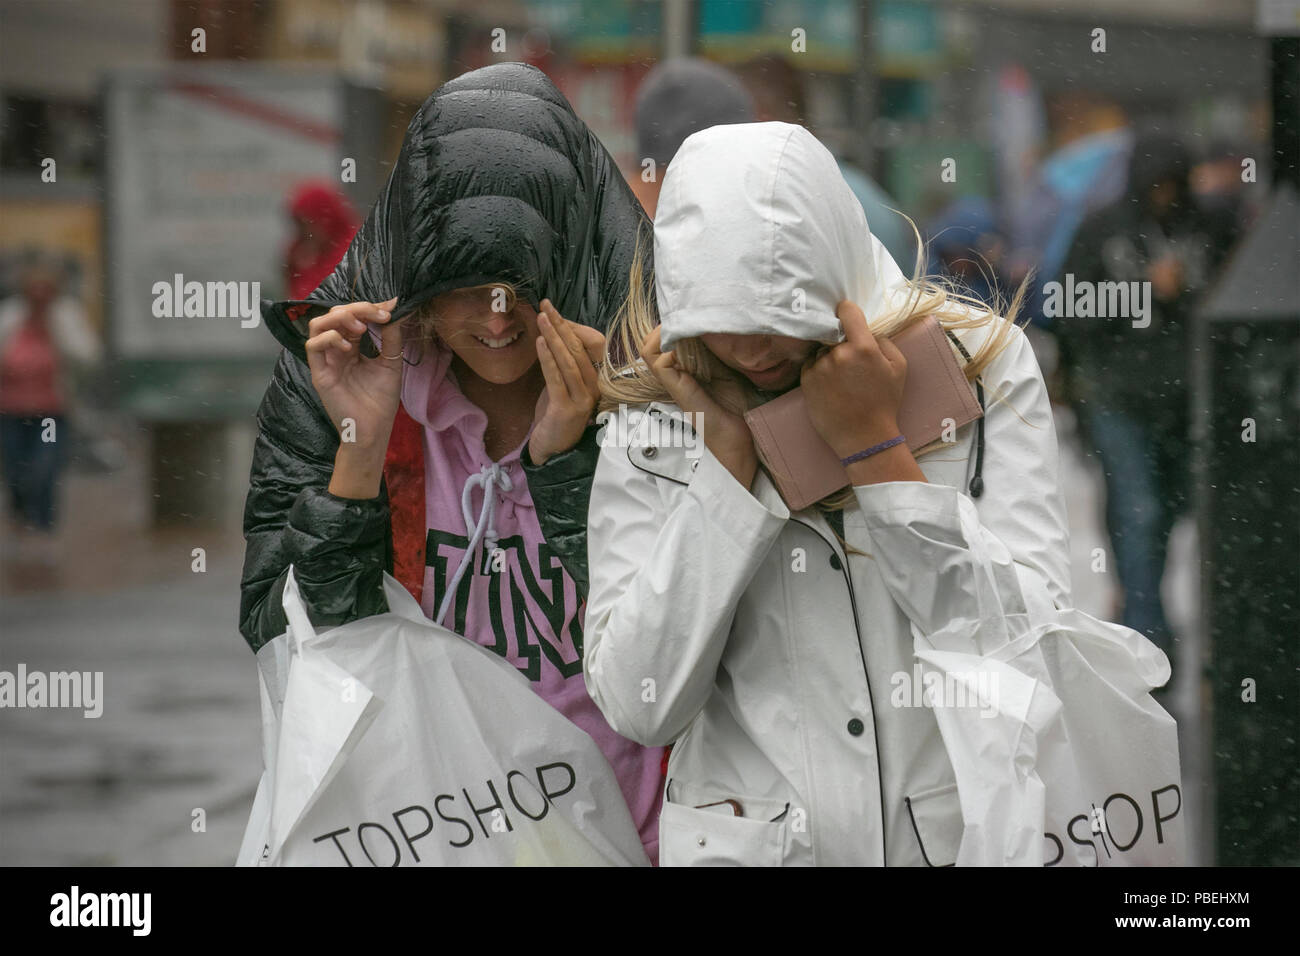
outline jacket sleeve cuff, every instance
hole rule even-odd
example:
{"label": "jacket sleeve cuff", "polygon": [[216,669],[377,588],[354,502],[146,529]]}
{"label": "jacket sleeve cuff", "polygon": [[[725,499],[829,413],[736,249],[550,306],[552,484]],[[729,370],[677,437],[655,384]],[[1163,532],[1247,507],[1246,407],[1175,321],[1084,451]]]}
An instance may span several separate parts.
{"label": "jacket sleeve cuff", "polygon": [[704,445],[687,492],[701,501],[705,514],[743,549],[767,547],[775,540],[791,515],[780,498],[760,498],[741,485],[726,467]]}
{"label": "jacket sleeve cuff", "polygon": [[916,628],[928,637],[955,625],[966,637],[977,637],[985,608],[981,608],[979,570],[986,558],[971,547],[978,532],[963,517],[963,496],[953,487],[922,482],[886,482],[853,488],[866,522],[871,550],[885,586]]}
{"label": "jacket sleeve cuff", "polygon": [[295,501],[290,512],[289,523],[292,528],[307,532],[313,537],[331,544],[334,548],[383,543],[385,526],[389,520],[389,506],[384,494],[371,499],[340,498],[326,490],[308,489],[302,492]]}
{"label": "jacket sleeve cuff", "polygon": [[305,489],[295,501],[290,511],[286,541],[286,551],[312,622],[317,627],[333,626],[383,611],[387,607],[382,588],[382,575],[388,564],[387,532],[389,505],[383,496],[372,499],[343,499],[319,489]]}
{"label": "jacket sleeve cuff", "polygon": [[952,486],[919,481],[894,481],[854,486],[854,493],[870,530],[910,527],[922,522],[929,528],[942,531],[946,543],[964,546],[965,540],[962,530],[959,504],[960,492]]}
{"label": "jacket sleeve cuff", "polygon": [[521,455],[521,464],[525,471],[530,488],[560,485],[577,480],[590,481],[599,452],[597,436],[600,427],[592,425],[585,429],[577,444],[568,450],[551,456],[541,465],[535,464],[531,458],[530,450],[526,442]]}

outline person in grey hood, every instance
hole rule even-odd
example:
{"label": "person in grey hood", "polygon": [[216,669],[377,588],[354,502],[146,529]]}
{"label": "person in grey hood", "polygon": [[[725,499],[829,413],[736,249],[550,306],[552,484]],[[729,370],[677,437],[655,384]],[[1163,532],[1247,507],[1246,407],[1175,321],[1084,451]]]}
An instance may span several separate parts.
{"label": "person in grey hood", "polygon": [[[782,122],[713,127],[687,138],[667,175],[655,224],[655,300],[633,296],[610,330],[612,352],[641,358],[601,373],[606,436],[602,443],[588,514],[589,588],[584,676],[591,694],[614,729],[647,745],[671,745],[660,833],[662,864],[949,865],[983,841],[983,818],[965,821],[953,765],[933,711],[897,694],[921,647],[994,657],[1055,629],[1071,604],[1066,518],[1048,393],[1026,338],[1013,323],[920,280],[908,281],[872,232],[831,154],[805,129]],[[989,398],[984,419],[914,454],[898,432],[898,408],[908,368],[888,336],[926,317],[937,318]],[[851,486],[800,512],[789,508],[760,464],[743,411],[801,383],[813,426],[845,464]],[[1123,677],[1125,697],[1144,696],[1148,674],[1158,681],[1163,656],[1141,636],[1125,631],[1127,646],[1150,667]],[[994,853],[1042,863],[1042,819]],[[655,422],[679,420],[689,412],[703,448]],[[1071,610],[1074,627],[1113,628]]]}
{"label": "person in grey hood", "polygon": [[701,58],[689,57],[671,59],[656,65],[646,76],[638,89],[635,112],[638,159],[642,169],[633,184],[646,211],[653,219],[664,174],[681,145],[690,134],[714,126],[752,122],[756,117],[753,99],[736,76],[723,67]]}

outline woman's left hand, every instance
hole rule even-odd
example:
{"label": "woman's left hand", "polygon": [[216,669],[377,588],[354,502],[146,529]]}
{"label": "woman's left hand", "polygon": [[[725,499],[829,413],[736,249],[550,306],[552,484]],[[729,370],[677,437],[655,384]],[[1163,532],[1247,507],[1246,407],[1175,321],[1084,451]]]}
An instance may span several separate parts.
{"label": "woman's left hand", "polygon": [[906,361],[900,350],[887,338],[873,336],[862,310],[850,301],[842,301],[835,312],[843,324],[845,340],[825,351],[803,369],[801,382],[810,418],[817,431],[839,457],[845,458],[899,434],[897,421],[907,370]]}
{"label": "woman's left hand", "polygon": [[539,361],[547,384],[535,409],[534,425],[529,444],[529,455],[534,465],[541,465],[550,457],[568,450],[576,445],[590,421],[600,395],[596,363],[604,358],[605,338],[598,330],[565,320],[556,310],[549,299],[543,299],[538,317],[539,337],[536,342]]}

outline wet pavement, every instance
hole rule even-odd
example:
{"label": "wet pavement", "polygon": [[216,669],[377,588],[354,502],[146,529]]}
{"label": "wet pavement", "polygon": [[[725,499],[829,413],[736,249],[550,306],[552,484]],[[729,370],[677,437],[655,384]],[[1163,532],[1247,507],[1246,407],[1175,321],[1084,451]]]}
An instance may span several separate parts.
{"label": "wet pavement", "polygon": [[[0,540],[0,668],[13,672],[20,661],[30,671],[103,671],[103,714],[89,719],[79,709],[0,710],[0,865],[227,865],[234,860],[260,771],[260,720],[255,659],[237,630],[238,586],[242,547],[236,515],[211,527],[150,530],[146,457],[135,447],[126,468],[107,475],[69,474],[64,497],[65,518],[55,541],[36,542],[6,527]],[[204,548],[205,571],[194,572],[193,548]]]}
{"label": "wet pavement", "polygon": [[[124,468],[108,474],[71,474],[64,494],[65,520],[56,542],[36,545],[7,528],[0,539],[0,669],[103,671],[104,711],[97,720],[71,710],[4,709],[0,714],[0,865],[229,865],[236,854],[260,771],[260,720],[255,660],[237,631],[238,583],[242,552],[237,513],[203,528],[152,529],[149,517],[147,456],[133,446]],[[1075,604],[1095,617],[1110,617],[1114,599],[1114,578],[1090,570],[1092,548],[1107,546],[1101,525],[1098,476],[1072,443],[1069,413],[1058,414],[1063,473],[1071,521]],[[1193,842],[1192,863],[1208,863],[1203,730],[1199,718],[1200,666],[1182,666],[1171,706],[1182,727],[1184,786]],[[1175,530],[1165,588],[1173,625],[1181,632],[1184,661],[1201,660],[1192,623],[1197,620],[1194,535],[1186,522]],[[192,571],[192,549],[205,548],[206,571]]]}

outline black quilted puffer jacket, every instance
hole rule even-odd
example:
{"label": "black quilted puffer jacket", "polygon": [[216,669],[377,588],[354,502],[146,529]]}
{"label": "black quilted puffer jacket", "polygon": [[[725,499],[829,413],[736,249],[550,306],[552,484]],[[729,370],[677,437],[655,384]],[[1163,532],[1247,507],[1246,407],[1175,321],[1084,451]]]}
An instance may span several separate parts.
{"label": "black quilted puffer jacket", "polygon": [[[387,610],[381,574],[393,568],[393,542],[386,485],[375,500],[342,499],[327,492],[339,439],[312,385],[303,347],[309,319],[342,302],[397,300],[395,322],[444,291],[496,281],[512,282],[535,308],[548,296],[565,318],[604,330],[624,299],[634,255],[644,255],[646,276],[650,276],[650,223],[607,152],[541,70],[509,62],[477,70],[450,81],[431,94],[411,121],[390,179],[337,268],[304,302],[262,302],[262,318],[284,348],[256,418],[259,427],[244,518],[246,551],[241,586],[240,630],[254,651],[286,630],[281,594],[290,563],[314,625],[326,628]],[[586,511],[597,450],[593,427],[575,448],[536,467],[524,456],[524,468],[543,532],[584,596],[586,591]],[[375,354],[367,337],[362,352]]]}

